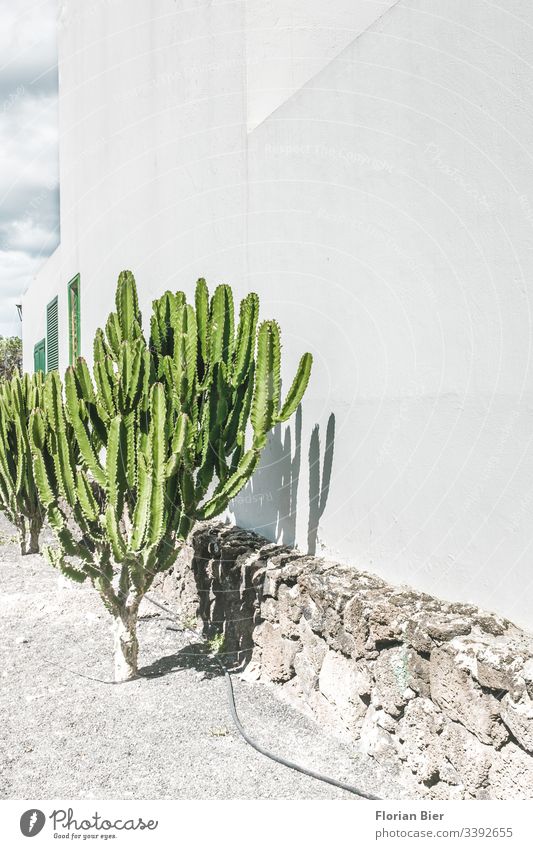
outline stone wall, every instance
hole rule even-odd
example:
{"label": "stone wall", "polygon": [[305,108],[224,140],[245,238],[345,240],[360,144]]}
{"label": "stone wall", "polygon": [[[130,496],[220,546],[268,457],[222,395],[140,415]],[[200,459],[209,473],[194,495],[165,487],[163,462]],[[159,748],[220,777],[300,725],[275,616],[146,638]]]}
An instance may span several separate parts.
{"label": "stone wall", "polygon": [[390,769],[416,798],[533,798],[533,637],[503,618],[470,605],[447,603],[404,586],[395,587],[369,574],[270,544],[259,536],[227,525],[199,525],[173,570],[159,579],[154,589],[178,607],[184,617],[201,619],[206,636],[223,633],[226,658],[234,668],[242,668],[244,678],[275,684],[280,694]]}

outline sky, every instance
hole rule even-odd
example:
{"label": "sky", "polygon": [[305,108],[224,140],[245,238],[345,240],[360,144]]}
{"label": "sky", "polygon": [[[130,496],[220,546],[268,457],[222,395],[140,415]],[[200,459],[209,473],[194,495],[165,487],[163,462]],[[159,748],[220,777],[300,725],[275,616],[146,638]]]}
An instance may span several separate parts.
{"label": "sky", "polygon": [[38,269],[57,246],[59,238],[57,68],[56,28],[57,0],[0,0],[0,336],[19,335],[21,327],[15,306]]}

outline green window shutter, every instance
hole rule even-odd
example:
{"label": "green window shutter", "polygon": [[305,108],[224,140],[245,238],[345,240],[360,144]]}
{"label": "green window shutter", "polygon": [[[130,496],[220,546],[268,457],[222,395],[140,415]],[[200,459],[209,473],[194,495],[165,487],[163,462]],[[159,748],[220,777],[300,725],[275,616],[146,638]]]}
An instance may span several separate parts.
{"label": "green window shutter", "polygon": [[69,324],[69,360],[71,365],[75,363],[76,359],[81,355],[80,332],[80,277],[78,273],[68,284],[68,302]]}
{"label": "green window shutter", "polygon": [[57,296],[47,305],[46,328],[47,369],[48,373],[49,372],[58,368],[59,364],[58,335],[58,300]]}
{"label": "green window shutter", "polygon": [[40,371],[45,372],[45,339],[41,339],[34,347],[34,371],[36,372]]}

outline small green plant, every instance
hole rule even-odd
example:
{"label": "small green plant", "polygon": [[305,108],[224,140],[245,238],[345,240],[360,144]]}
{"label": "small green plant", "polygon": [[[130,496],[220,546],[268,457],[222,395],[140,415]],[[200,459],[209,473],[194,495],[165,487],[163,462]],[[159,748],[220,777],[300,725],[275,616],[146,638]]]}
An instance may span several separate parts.
{"label": "small green plant", "polygon": [[225,640],[223,633],[219,633],[214,635],[207,643],[209,650],[212,655],[218,655],[224,652]]}
{"label": "small green plant", "polygon": [[[41,402],[31,415],[30,434],[35,480],[58,544],[44,550],[51,563],[76,582],[91,581],[115,620],[115,678],[122,681],[136,676],[138,649],[136,630],[139,605],[157,573],[168,570],[196,520],[219,515],[251,477],[273,424],[287,420],[298,407],[310,377],[311,354],[304,354],[284,404],[280,399],[280,337],[278,325],[271,320],[258,325],[258,296],[250,293],[241,304],[236,328],[231,287],[219,285],[211,299],[204,279],[197,283],[194,307],[187,303],[185,294],[167,292],[153,304],[150,341],[145,341],[133,275],[126,271],[119,276],[115,310],[95,336],[93,376],[82,357],[66,371],[64,389],[56,371],[47,375]],[[247,448],[247,430],[250,423],[251,441]]]}
{"label": "small green plant", "polygon": [[17,373],[11,379],[0,382],[0,508],[18,530],[21,554],[39,553],[39,538],[45,514],[34,479],[28,431],[31,410],[41,403],[43,388],[42,372],[31,375],[25,374],[22,378]]}

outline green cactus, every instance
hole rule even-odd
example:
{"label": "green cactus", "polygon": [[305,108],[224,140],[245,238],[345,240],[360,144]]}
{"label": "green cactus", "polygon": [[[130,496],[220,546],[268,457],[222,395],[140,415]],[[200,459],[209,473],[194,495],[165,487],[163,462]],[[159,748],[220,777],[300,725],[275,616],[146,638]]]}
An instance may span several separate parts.
{"label": "green cactus", "polygon": [[[275,321],[264,322],[257,332],[258,296],[250,293],[240,304],[239,321],[235,330],[233,296],[229,286],[219,286],[210,300],[205,280],[197,281],[195,307],[189,305],[183,292],[167,292],[153,303],[150,341],[144,338],[133,274],[122,271],[118,282],[115,312],[109,316],[105,331],[98,330],[95,336],[93,378],[82,357],[66,372],[63,391],[57,371],[47,375],[41,399],[31,417],[29,432],[36,483],[58,546],[44,550],[52,564],[76,582],[90,579],[116,621],[115,672],[118,681],[136,676],[138,651],[136,625],[139,605],[157,573],[168,570],[176,558],[181,544],[197,519],[208,519],[220,513],[251,477],[272,426],[287,419],[298,406],[309,380],[311,356],[305,353],[284,405],[280,401],[280,331]],[[246,447],[246,429],[250,419],[254,437]]]}
{"label": "green cactus", "polygon": [[17,528],[19,533],[21,555],[30,554],[39,552],[39,538],[45,515],[34,480],[28,430],[31,410],[41,403],[43,395],[43,374],[39,372],[31,376],[26,373],[22,378],[17,374],[0,385],[0,508]]}

